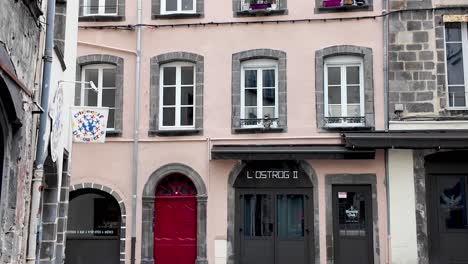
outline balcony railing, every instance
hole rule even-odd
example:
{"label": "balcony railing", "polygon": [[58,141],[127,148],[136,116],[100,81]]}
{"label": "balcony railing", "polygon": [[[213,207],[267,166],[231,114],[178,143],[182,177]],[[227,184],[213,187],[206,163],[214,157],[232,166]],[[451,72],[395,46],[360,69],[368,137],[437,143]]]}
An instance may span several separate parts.
{"label": "balcony railing", "polygon": [[351,8],[362,8],[367,6],[368,5],[366,0],[323,0],[322,4],[322,8],[344,8],[342,9]]}
{"label": "balcony railing", "polygon": [[365,126],[365,117],[363,116],[360,116],[356,117],[325,117],[325,125],[329,127],[360,127]]}
{"label": "balcony railing", "polygon": [[449,107],[453,107],[455,108],[457,107],[462,108],[466,108],[467,106],[466,101],[468,94],[468,92],[449,92]]}
{"label": "balcony railing", "polygon": [[278,10],[279,6],[279,2],[265,1],[259,1],[257,2],[246,0],[242,2],[241,3],[241,11],[249,11],[253,12],[264,11]]}
{"label": "balcony railing", "polygon": [[279,126],[278,125],[278,118],[262,118],[258,119],[240,119],[240,126],[243,127],[262,127],[266,129],[267,129]]}

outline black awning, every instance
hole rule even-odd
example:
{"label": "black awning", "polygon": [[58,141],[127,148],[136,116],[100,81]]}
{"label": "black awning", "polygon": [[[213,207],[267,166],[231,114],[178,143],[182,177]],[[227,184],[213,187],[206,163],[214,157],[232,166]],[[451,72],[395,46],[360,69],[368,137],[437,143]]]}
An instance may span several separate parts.
{"label": "black awning", "polygon": [[346,147],[352,149],[365,149],[388,148],[413,149],[468,149],[468,130],[447,130],[443,131],[435,130],[433,131],[395,131],[355,132],[344,133],[343,135]]}
{"label": "black awning", "polygon": [[214,145],[211,150],[212,159],[223,160],[294,160],[317,159],[374,159],[375,155],[375,150],[351,150],[346,148],[342,145]]}

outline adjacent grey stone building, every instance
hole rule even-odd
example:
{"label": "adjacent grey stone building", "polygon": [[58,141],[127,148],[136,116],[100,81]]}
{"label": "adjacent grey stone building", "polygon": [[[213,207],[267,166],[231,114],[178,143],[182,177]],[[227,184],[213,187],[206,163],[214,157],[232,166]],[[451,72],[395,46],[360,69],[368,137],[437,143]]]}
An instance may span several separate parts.
{"label": "adjacent grey stone building", "polygon": [[34,138],[35,130],[33,110],[38,110],[34,104],[34,91],[38,88],[36,84],[39,82],[38,70],[41,53],[39,42],[42,31],[42,26],[39,20],[41,1],[31,0],[23,0],[19,1],[0,1],[0,169],[1,173],[0,206],[0,263],[23,263],[26,257],[25,255],[29,216],[32,170],[35,148]]}

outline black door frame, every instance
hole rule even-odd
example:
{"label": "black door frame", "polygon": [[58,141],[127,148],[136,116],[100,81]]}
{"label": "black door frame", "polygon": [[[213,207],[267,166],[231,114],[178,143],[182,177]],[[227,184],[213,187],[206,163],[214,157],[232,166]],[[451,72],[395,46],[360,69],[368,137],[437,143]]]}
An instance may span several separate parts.
{"label": "black door frame", "polygon": [[276,250],[277,228],[276,222],[277,220],[276,216],[277,208],[276,198],[278,194],[301,194],[305,196],[304,205],[304,215],[305,219],[304,228],[304,242],[306,246],[306,250],[305,254],[307,261],[306,263],[315,263],[315,258],[314,254],[315,250],[314,210],[314,205],[313,188],[235,188],[235,217],[234,230],[235,234],[234,238],[237,258],[235,260],[235,264],[243,264],[240,262],[242,251],[242,242],[243,230],[241,226],[243,222],[244,211],[243,199],[241,199],[241,195],[250,194],[272,194],[273,214],[274,221],[272,238],[274,243],[273,250]]}

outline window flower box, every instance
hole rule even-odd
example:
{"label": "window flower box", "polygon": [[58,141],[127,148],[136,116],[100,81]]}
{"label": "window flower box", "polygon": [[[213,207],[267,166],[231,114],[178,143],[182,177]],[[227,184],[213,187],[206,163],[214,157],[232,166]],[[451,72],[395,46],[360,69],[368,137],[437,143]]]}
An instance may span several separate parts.
{"label": "window flower box", "polygon": [[323,3],[323,7],[340,7],[341,5],[341,0],[324,0]]}
{"label": "window flower box", "polygon": [[272,4],[264,3],[251,3],[250,6],[251,9],[254,10],[259,10],[266,9],[272,6],[270,5]]}

